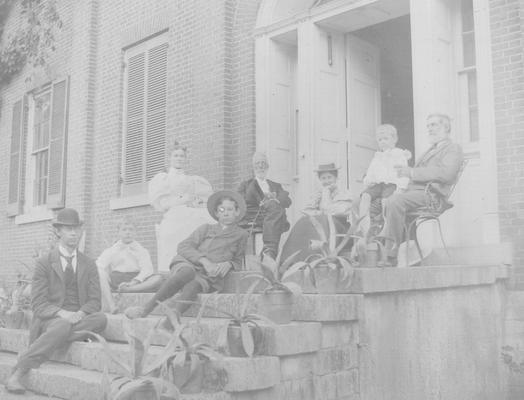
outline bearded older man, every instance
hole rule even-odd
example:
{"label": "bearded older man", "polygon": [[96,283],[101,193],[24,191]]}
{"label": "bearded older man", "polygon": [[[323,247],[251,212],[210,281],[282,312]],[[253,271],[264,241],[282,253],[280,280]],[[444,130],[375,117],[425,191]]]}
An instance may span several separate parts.
{"label": "bearded older man", "polygon": [[428,136],[431,147],[418,159],[413,167],[400,166],[396,167],[399,177],[408,177],[410,182],[405,192],[395,194],[387,199],[385,210],[385,223],[382,234],[386,239],[386,248],[388,252],[388,265],[395,266],[397,262],[398,247],[404,239],[404,221],[406,217],[406,213],[426,205],[427,198],[426,187],[428,183],[432,183],[431,189],[440,196],[447,197],[452,186],[455,182],[463,160],[463,153],[460,145],[452,142],[450,137],[451,129],[450,116],[443,114],[430,114],[427,119],[427,126]]}
{"label": "bearded older man", "polygon": [[256,152],[253,156],[252,160],[254,173],[254,177],[243,182],[239,186],[238,191],[245,199],[247,206],[246,216],[240,224],[241,226],[248,227],[252,226],[262,228],[263,234],[263,244],[262,254],[267,255],[275,259],[278,253],[280,239],[281,235],[289,229],[290,225],[287,219],[285,209],[291,205],[291,200],[288,192],[283,189],[281,184],[267,179],[267,174],[269,167],[268,159],[264,153]]}

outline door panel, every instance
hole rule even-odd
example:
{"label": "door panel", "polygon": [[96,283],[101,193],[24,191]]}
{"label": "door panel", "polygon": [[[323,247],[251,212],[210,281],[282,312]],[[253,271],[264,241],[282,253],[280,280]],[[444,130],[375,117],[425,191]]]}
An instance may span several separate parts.
{"label": "door panel", "polygon": [[350,148],[349,157],[351,189],[353,193],[360,193],[363,189],[362,180],[376,149],[375,131],[381,120],[380,104],[380,61],[378,48],[370,43],[351,35],[346,35],[347,73],[347,89],[349,124],[349,138]]}
{"label": "door panel", "polygon": [[334,163],[341,168],[339,172],[339,181],[341,185],[347,186],[346,149],[346,122],[344,77],[344,36],[339,33],[326,31],[319,29],[318,41],[319,41],[317,61],[318,65],[316,84],[316,94],[313,109],[315,113],[314,138],[314,164],[312,169],[316,168],[318,164]]}
{"label": "door panel", "polygon": [[[295,126],[296,94],[295,74],[297,59],[296,47],[272,41],[271,45],[272,49],[271,66],[271,87],[269,103],[269,113],[270,117],[268,122],[267,141],[268,156],[270,161],[269,178],[281,183],[285,189],[290,192],[293,199],[296,182],[292,179],[297,175],[296,151],[296,131]],[[294,214],[292,209],[289,214]]]}

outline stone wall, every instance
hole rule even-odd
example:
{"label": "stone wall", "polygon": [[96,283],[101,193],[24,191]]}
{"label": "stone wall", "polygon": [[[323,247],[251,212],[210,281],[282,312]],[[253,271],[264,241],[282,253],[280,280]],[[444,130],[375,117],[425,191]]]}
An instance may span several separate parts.
{"label": "stone wall", "polygon": [[363,293],[360,327],[360,384],[362,400],[430,400],[434,399],[459,400],[503,399],[506,394],[506,370],[501,360],[500,354],[503,341],[505,295],[506,291],[503,282],[508,276],[507,267],[468,267],[447,266],[398,269],[371,269],[360,274],[352,291]]}

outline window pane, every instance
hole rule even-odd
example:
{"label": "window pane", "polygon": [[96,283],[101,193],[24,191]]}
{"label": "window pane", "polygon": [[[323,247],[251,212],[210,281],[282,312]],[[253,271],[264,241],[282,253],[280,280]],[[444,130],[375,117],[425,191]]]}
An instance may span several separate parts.
{"label": "window pane", "polygon": [[463,34],[463,67],[470,67],[476,65],[475,46],[475,36],[473,32]]}
{"label": "window pane", "polygon": [[470,140],[471,142],[475,142],[479,140],[479,129],[478,112],[478,108],[475,106],[471,107],[470,107],[469,113],[470,127]]}
{"label": "window pane", "polygon": [[35,205],[45,204],[47,199],[47,187],[48,155],[48,151],[44,150],[35,154],[35,168],[34,197],[34,201]]}
{"label": "window pane", "polygon": [[46,93],[35,98],[34,126],[33,129],[33,150],[37,150],[47,146],[49,142],[49,130],[50,108],[50,93]]}
{"label": "window pane", "polygon": [[473,1],[471,0],[462,0],[462,32],[474,31],[474,26],[473,5]]}
{"label": "window pane", "polygon": [[468,102],[470,106],[475,106],[478,104],[477,95],[477,85],[476,72],[472,72],[468,73]]}

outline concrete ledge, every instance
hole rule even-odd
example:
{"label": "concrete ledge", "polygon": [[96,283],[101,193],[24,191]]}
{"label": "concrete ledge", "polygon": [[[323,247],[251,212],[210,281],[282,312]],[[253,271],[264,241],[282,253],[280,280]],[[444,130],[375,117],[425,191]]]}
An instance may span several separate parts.
{"label": "concrete ledge", "polygon": [[[293,307],[292,316],[294,321],[344,321],[357,320],[361,298],[360,296],[353,294],[322,295],[318,294],[304,294],[295,297],[295,302]],[[238,307],[238,303],[244,301],[246,295],[237,296],[233,294],[222,293],[215,296],[207,305],[235,314]],[[120,294],[116,296],[118,308],[122,311],[129,306],[141,305],[148,301],[153,294],[145,293],[130,294]],[[259,312],[261,301],[261,294],[250,295],[250,312]],[[209,309],[204,312],[204,316],[209,317],[223,317],[225,316],[221,313]],[[198,306],[193,306],[184,314],[187,316],[196,316],[198,312]],[[202,294],[198,296],[201,302],[211,294]],[[153,311],[152,315],[157,315],[161,314],[158,308]]]}
{"label": "concrete ledge", "polygon": [[497,279],[504,279],[508,277],[508,268],[505,266],[435,266],[431,267],[389,268],[358,268],[355,273],[354,280],[349,291],[353,293],[358,293],[362,294],[382,292],[389,292],[419,290],[494,284]]}
{"label": "concrete ledge", "polygon": [[[284,325],[269,325],[261,323],[261,342],[259,350],[259,355],[277,355],[275,356],[306,353],[316,351],[320,348],[321,336],[321,324],[317,322],[294,322]],[[203,318],[200,324],[196,325],[192,317],[184,317],[182,322],[190,324],[192,340],[196,342],[204,342],[215,346],[221,331],[230,320],[222,318]],[[109,340],[121,342],[125,342],[125,337],[123,325],[126,318],[122,315],[107,315],[108,323],[103,335]],[[138,337],[144,337],[147,333],[158,321],[160,317],[149,317],[132,320],[132,326]],[[152,344],[167,344],[165,336],[158,335],[153,337]]]}

